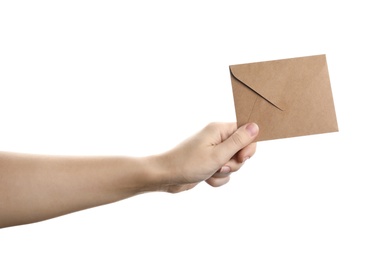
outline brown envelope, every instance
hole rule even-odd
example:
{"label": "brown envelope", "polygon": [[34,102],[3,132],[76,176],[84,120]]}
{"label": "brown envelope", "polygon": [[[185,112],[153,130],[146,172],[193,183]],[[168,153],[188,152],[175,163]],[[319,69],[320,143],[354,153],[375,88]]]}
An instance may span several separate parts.
{"label": "brown envelope", "polygon": [[312,56],[278,60],[244,64],[230,66],[230,71],[235,107],[238,127],[251,121],[257,123],[260,128],[260,133],[256,140],[258,141],[292,137],[332,132],[338,131],[336,116],[325,55]]}

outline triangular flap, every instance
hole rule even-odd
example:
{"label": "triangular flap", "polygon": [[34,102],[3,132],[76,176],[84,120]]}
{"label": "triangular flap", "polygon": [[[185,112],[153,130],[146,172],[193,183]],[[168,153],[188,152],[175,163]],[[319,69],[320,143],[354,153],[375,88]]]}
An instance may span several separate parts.
{"label": "triangular flap", "polygon": [[[281,110],[283,110],[280,105],[281,102],[276,102],[280,99],[276,97],[278,96],[277,92],[272,94],[272,90],[265,90],[269,88],[268,84],[261,79],[261,70],[260,66],[256,66],[258,63],[254,64],[230,65],[230,72],[231,76],[244,85],[253,91],[264,99],[272,105]],[[274,87],[273,89],[274,93],[275,91]]]}
{"label": "triangular flap", "polygon": [[326,62],[325,55],[317,55],[315,56],[311,56],[262,62],[250,63],[230,66],[230,71],[232,76],[255,92],[270,103],[281,110],[285,111],[287,108],[289,99],[288,94],[298,94],[294,92],[304,88],[303,85],[309,83],[316,73],[326,66]]}

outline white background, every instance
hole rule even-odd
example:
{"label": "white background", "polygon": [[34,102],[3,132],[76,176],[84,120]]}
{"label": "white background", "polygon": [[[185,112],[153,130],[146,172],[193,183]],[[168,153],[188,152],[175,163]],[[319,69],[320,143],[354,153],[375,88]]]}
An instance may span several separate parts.
{"label": "white background", "polygon": [[228,65],[326,53],[340,132],[257,143],[257,152],[233,178],[228,185],[215,189],[203,184],[190,191],[179,194],[150,193],[112,204],[76,213],[39,223],[0,230],[0,259],[300,259],[389,259],[389,226],[388,105],[389,15],[383,1],[233,1],[136,1],[63,1],[0,1],[0,150],[31,153],[82,155],[119,155],[142,156],[166,151],[213,121],[236,121]]}

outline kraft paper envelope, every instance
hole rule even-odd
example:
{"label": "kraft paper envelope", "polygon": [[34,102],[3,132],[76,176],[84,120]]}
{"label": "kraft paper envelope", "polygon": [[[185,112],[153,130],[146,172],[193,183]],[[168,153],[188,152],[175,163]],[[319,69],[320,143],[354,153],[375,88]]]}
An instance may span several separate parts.
{"label": "kraft paper envelope", "polygon": [[338,127],[325,54],[312,56],[278,60],[235,65],[230,65],[230,71],[237,121],[238,126],[251,122],[257,123],[260,128],[260,133],[256,140],[258,141],[292,137],[332,132],[338,131]]}

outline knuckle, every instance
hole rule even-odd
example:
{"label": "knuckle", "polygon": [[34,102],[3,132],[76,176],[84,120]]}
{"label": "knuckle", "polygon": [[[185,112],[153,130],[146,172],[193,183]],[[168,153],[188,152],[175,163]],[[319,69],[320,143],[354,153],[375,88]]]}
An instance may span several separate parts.
{"label": "knuckle", "polygon": [[216,122],[213,122],[209,123],[206,127],[206,129],[211,130],[219,129],[220,124]]}
{"label": "knuckle", "polygon": [[241,134],[237,133],[235,133],[235,134],[231,136],[232,140],[235,146],[236,145],[238,147],[243,147],[244,145],[244,139]]}

